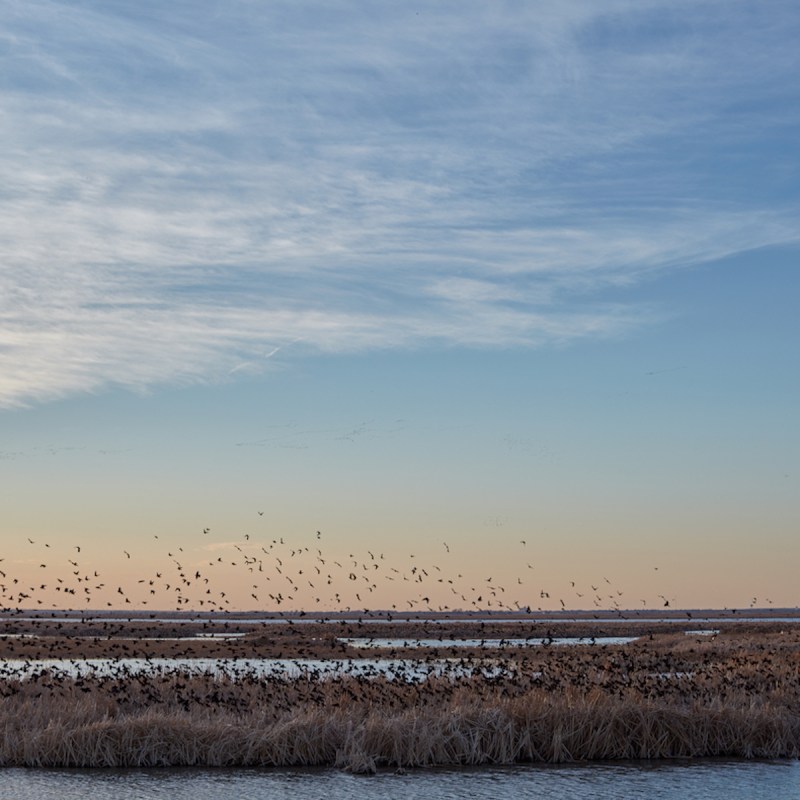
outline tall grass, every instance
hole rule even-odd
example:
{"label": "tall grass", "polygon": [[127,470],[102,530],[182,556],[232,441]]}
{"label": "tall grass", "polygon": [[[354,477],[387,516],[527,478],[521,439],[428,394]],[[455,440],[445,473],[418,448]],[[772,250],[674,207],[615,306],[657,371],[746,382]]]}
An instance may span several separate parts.
{"label": "tall grass", "polygon": [[756,670],[749,661],[711,664],[690,679],[635,670],[638,662],[610,657],[592,673],[577,655],[578,668],[564,655],[544,674],[520,670],[503,678],[431,678],[420,684],[345,676],[325,680],[236,678],[232,679],[175,674],[128,677],[56,678],[44,673],[29,681],[0,681],[0,765],[64,767],[235,766],[337,766],[357,772],[372,772],[376,768],[718,756],[753,758],[800,757],[800,679],[795,665]]}

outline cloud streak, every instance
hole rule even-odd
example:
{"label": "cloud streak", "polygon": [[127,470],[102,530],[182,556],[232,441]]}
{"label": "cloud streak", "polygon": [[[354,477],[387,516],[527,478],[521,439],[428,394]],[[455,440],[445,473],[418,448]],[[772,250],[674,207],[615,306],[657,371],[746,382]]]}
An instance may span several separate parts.
{"label": "cloud streak", "polygon": [[798,242],[797,198],[779,170],[798,118],[795,47],[800,17],[791,4],[779,4],[768,19],[751,19],[745,3],[720,5],[673,2],[641,8],[637,3],[567,4],[557,10],[501,4],[437,4],[434,10],[367,9],[361,4],[227,4],[221,16],[211,4],[143,4],[127,14],[100,4],[36,2],[6,5],[0,15],[5,40],[0,195],[0,406],[11,406],[119,385],[141,390],[160,384],[216,380],[272,365],[290,354],[427,346],[522,347],[623,333],[644,323],[654,310],[627,302],[624,288],[665,272],[767,246]]}

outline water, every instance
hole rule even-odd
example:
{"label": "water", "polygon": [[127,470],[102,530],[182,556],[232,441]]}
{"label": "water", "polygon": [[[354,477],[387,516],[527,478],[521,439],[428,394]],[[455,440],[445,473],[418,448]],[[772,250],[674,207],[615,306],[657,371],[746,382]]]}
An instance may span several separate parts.
{"label": "water", "polygon": [[[245,637],[247,633],[210,633],[203,632],[190,636],[149,636],[127,637],[114,636],[113,642],[135,642],[140,643],[144,641],[148,642],[181,641],[185,642],[189,641],[193,642],[199,639],[207,639],[223,641],[232,640]],[[13,634],[0,634],[0,640],[5,639],[31,639],[46,640],[47,638],[37,634],[27,633]],[[84,636],[72,636],[71,639],[80,638],[91,639],[96,638],[93,634]]]}
{"label": "water", "polygon": [[0,678],[30,678],[45,672],[60,677],[96,676],[126,678],[140,674],[173,674],[177,672],[185,674],[207,674],[237,678],[250,677],[267,678],[272,677],[291,678],[306,677],[319,679],[343,674],[364,678],[381,676],[392,680],[421,681],[431,676],[466,676],[478,674],[491,677],[507,673],[508,667],[489,660],[463,662],[459,659],[420,660],[416,659],[292,659],[150,658],[96,658],[92,659],[12,659],[0,660]]}
{"label": "water", "polygon": [[0,800],[85,800],[140,800],[144,798],[168,798],[172,800],[211,800],[234,797],[238,800],[320,800],[454,800],[464,798],[547,798],[551,800],[694,800],[800,800],[800,762],[689,761],[569,766],[521,766],[498,768],[441,769],[417,770],[400,776],[390,771],[364,777],[333,770],[213,770],[201,769],[85,770],[0,769]]}
{"label": "water", "polygon": [[362,649],[434,648],[497,648],[578,645],[621,645],[636,641],[637,637],[566,637],[485,639],[446,639],[442,638],[420,639],[400,639],[354,637],[350,638],[338,638],[337,641]]}

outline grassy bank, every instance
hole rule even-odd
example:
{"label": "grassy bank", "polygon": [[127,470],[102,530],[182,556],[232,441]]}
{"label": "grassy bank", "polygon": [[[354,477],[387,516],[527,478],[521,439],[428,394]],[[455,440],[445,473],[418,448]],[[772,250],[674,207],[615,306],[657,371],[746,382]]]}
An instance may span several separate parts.
{"label": "grassy bank", "polygon": [[417,684],[345,675],[324,679],[188,676],[180,673],[57,678],[45,671],[23,681],[6,678],[0,682],[0,765],[11,766],[137,767],[171,765],[236,766],[337,766],[364,773],[378,768],[689,757],[795,758],[800,756],[800,674],[796,653],[780,653],[751,641],[752,647],[680,654],[660,649],[615,647],[538,653],[535,662],[519,659],[507,662],[508,673],[499,678],[473,677],[429,678]]}

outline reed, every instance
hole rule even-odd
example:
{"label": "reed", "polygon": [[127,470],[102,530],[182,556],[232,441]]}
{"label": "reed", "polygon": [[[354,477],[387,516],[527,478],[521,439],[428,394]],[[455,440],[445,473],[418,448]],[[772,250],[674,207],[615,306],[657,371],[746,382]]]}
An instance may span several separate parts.
{"label": "reed", "polygon": [[543,672],[520,668],[501,677],[432,677],[417,683],[343,675],[324,679],[190,676],[182,673],[62,678],[43,672],[27,680],[0,680],[0,766],[68,767],[235,766],[336,766],[365,774],[380,768],[723,756],[749,758],[800,758],[800,686],[795,664],[775,664],[768,670],[745,657],[696,669],[692,679],[663,677],[648,659],[620,651],[587,661],[579,654],[555,657]]}

